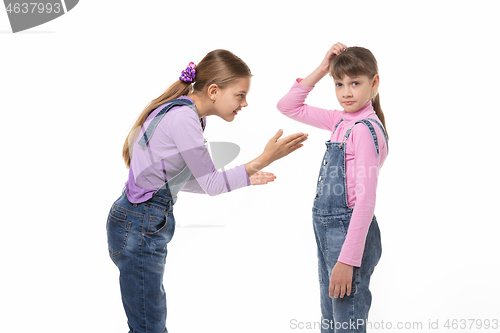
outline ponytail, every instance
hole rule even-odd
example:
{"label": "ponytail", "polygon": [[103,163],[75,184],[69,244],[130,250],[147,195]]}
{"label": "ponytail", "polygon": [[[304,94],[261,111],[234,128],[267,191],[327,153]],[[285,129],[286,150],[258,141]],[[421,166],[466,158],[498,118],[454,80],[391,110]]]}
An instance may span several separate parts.
{"label": "ponytail", "polygon": [[191,83],[179,80],[174,83],[161,95],[149,103],[147,107],[142,111],[132,128],[127,137],[124,143],[122,154],[124,160],[127,168],[131,167],[130,166],[131,155],[133,144],[137,136],[139,130],[142,126],[151,112],[159,106],[169,101],[177,98],[183,95],[187,95],[190,91]]}
{"label": "ponytail", "polygon": [[379,94],[378,91],[374,98],[372,98],[372,104],[373,108],[376,113],[377,117],[379,118],[385,130],[387,137],[387,139],[389,139],[389,135],[388,134],[386,125],[385,121],[385,117],[381,107]]}

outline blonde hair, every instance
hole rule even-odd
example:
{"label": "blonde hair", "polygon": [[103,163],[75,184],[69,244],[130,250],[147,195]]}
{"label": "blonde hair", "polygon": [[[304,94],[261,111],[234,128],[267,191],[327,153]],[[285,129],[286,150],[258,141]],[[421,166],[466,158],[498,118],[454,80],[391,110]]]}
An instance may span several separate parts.
{"label": "blonde hair", "polygon": [[123,147],[122,156],[128,169],[130,166],[131,152],[131,148],[142,126],[151,112],[159,106],[171,100],[178,98],[191,92],[198,93],[204,92],[210,85],[216,84],[221,90],[230,85],[240,78],[252,76],[251,71],[244,61],[229,51],[218,49],[208,53],[199,63],[196,67],[196,75],[194,84],[178,80],[170,86],[158,97],[150,102],[141,113],[127,136]]}
{"label": "blonde hair", "polygon": [[[378,67],[377,62],[373,54],[368,49],[361,47],[349,47],[339,55],[332,58],[329,65],[329,71],[332,77],[336,79],[342,79],[344,75],[351,76],[351,77],[356,76],[364,75],[371,79],[378,73]],[[381,108],[380,101],[378,90],[372,98],[372,104],[378,118],[380,119],[388,137],[384,114]]]}

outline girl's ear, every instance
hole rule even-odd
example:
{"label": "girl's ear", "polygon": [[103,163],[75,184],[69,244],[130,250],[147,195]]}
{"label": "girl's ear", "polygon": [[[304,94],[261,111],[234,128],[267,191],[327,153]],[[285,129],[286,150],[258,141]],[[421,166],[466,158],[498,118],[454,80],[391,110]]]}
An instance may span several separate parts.
{"label": "girl's ear", "polygon": [[377,90],[379,86],[380,78],[379,80],[379,75],[377,74],[375,74],[372,80],[372,89],[370,90],[374,91],[378,91]]}
{"label": "girl's ear", "polygon": [[214,102],[217,97],[217,96],[219,89],[217,85],[218,84],[212,84],[208,87],[207,94],[208,92],[208,97]]}

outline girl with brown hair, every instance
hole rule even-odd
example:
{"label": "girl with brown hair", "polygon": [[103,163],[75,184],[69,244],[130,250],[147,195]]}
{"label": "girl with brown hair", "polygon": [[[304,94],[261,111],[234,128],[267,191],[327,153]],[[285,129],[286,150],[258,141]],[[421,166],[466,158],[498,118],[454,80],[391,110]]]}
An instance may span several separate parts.
{"label": "girl with brown hair", "polygon": [[[322,319],[320,332],[365,332],[369,309],[371,305],[370,277],[381,255],[380,233],[374,211],[379,171],[388,154],[388,139],[385,128],[385,118],[381,108],[378,90],[380,80],[376,59],[370,51],[361,47],[348,47],[338,42],[327,53],[320,65],[307,77],[294,83],[291,89],[278,103],[278,108],[283,114],[301,122],[330,131],[330,140],[326,141],[326,151],[322,161],[312,210],[313,224],[317,245]],[[333,77],[336,98],[344,110],[328,110],[304,104],[305,99],[314,86],[328,73]]]}
{"label": "girl with brown hair", "polygon": [[129,169],[129,177],[122,195],[114,202],[109,213],[107,223],[108,246],[110,255],[120,272],[120,290],[131,333],[155,333],[166,332],[166,300],[163,284],[163,277],[168,243],[173,236],[175,225],[173,207],[179,190],[208,194],[212,196],[232,191],[248,185],[266,184],[276,178],[273,174],[259,171],[273,162],[300,148],[307,138],[307,134],[297,133],[281,139],[282,129],[270,139],[261,155],[249,162],[222,172],[216,170],[206,147],[203,135],[207,116],[215,115],[231,123],[242,108],[248,105],[246,99],[250,86],[251,72],[247,65],[238,57],[226,50],[216,50],[208,53],[196,66],[193,62],[182,72],[181,77],[160,96],[151,102],[141,113],[124,143],[123,156],[126,165]]}

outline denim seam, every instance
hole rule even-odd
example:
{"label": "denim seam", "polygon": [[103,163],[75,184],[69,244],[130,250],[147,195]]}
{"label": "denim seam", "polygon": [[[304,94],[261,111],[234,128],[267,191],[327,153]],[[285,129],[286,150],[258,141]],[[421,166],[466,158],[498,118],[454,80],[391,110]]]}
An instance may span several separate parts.
{"label": "denim seam", "polygon": [[144,213],[141,225],[141,229],[140,238],[139,246],[141,247],[140,254],[141,252],[141,259],[142,257],[142,242],[144,234],[144,226],[146,213],[145,215]]}
{"label": "denim seam", "polygon": [[[341,216],[352,214],[353,210],[353,208],[349,208],[345,209],[346,208],[341,208],[333,210],[322,210],[315,207],[313,207],[313,217],[315,217],[319,219],[324,218],[326,214],[334,214]],[[334,217],[338,217],[336,216],[331,216]]]}
{"label": "denim seam", "polygon": [[145,215],[143,214],[132,211],[129,210],[117,205],[113,204],[113,207],[119,211],[123,211],[138,217],[142,217]]}
{"label": "denim seam", "polygon": [[140,309],[142,320],[142,325],[141,329],[144,328],[147,333],[146,310],[145,287],[145,274],[144,267],[145,263],[142,242],[144,234],[144,226],[146,213],[145,213],[142,220],[140,238],[139,249],[138,253],[140,257],[140,274],[141,280],[139,284],[139,291],[142,305],[142,309]]}
{"label": "denim seam", "polygon": [[167,206],[166,208],[160,208],[156,206],[145,203],[144,205],[147,207],[153,208],[160,211],[165,212],[165,214],[168,214],[168,210]]}
{"label": "denim seam", "polygon": [[[165,183],[162,187],[157,190],[156,191],[150,199],[150,200],[157,201],[155,200],[162,202],[160,203],[167,205],[165,204],[170,204],[174,201],[173,200],[165,199],[161,197],[160,198],[157,194],[159,191],[164,189],[163,187],[169,184]],[[169,192],[168,196],[171,197],[171,193]],[[178,175],[174,176],[175,177]]]}
{"label": "denim seam", "polygon": [[328,248],[327,235],[327,227],[325,223],[323,221],[322,226],[324,230],[323,231],[323,248],[324,248],[323,252],[328,252]]}
{"label": "denim seam", "polygon": [[[145,276],[144,267],[145,263],[144,260],[144,256],[142,244],[142,236],[145,235],[141,232],[141,244],[140,249],[141,265],[140,270],[141,268],[141,287],[140,294],[142,306],[141,313],[142,311],[143,325],[144,329],[145,327],[145,332],[148,332],[148,327],[146,317],[146,309],[145,288]],[[143,218],[143,223],[142,227],[144,226],[144,220]],[[143,231],[142,229],[140,230]]]}
{"label": "denim seam", "polygon": [[[351,310],[352,310],[350,319],[354,321],[355,317],[354,319],[355,315],[354,317],[355,311],[355,301],[353,296],[350,300],[351,300],[352,306]],[[353,329],[350,329],[351,333],[357,333],[354,331],[354,327]],[[351,323],[349,323],[349,327],[351,327]]]}
{"label": "denim seam", "polygon": [[360,269],[361,271],[360,267],[357,267],[356,274],[355,283],[356,287],[355,285],[355,290],[354,294],[356,293],[358,288],[357,287],[357,286],[359,283]]}
{"label": "denim seam", "polygon": [[114,217],[119,218],[123,220],[126,220],[126,216],[128,216],[124,213],[119,212],[114,206],[113,209],[111,213]]}
{"label": "denim seam", "polygon": [[170,200],[164,199],[162,198],[157,195],[156,196],[156,192],[155,191],[155,196],[154,194],[150,199],[151,202],[155,202],[159,204],[166,205],[171,205],[173,201],[174,200]]}
{"label": "denim seam", "polygon": [[[344,176],[344,189],[345,207],[348,208],[347,195],[347,191],[346,176]],[[343,159],[343,175],[346,175],[346,169],[345,162],[346,164],[345,153],[346,153],[345,146],[341,149],[343,149],[344,158]]]}
{"label": "denim seam", "polygon": [[341,226],[344,237],[344,242],[345,240],[345,238],[347,234],[348,226],[346,229],[346,226],[344,224],[342,220],[340,220],[338,221]]}

